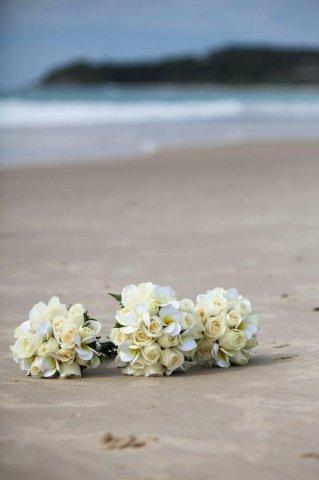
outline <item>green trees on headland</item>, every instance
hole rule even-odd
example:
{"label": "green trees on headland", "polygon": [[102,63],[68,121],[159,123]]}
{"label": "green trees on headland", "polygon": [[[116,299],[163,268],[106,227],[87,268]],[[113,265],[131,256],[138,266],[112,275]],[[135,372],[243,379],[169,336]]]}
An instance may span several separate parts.
{"label": "green trees on headland", "polygon": [[199,56],[178,56],[160,60],[118,63],[118,62],[93,63],[82,61],[52,70],[41,81],[41,85],[94,85],[111,83],[132,85],[145,84],[223,84],[227,85],[264,84],[282,84],[286,83],[299,84],[319,84],[319,50],[282,48],[255,46],[243,46],[226,48]]}

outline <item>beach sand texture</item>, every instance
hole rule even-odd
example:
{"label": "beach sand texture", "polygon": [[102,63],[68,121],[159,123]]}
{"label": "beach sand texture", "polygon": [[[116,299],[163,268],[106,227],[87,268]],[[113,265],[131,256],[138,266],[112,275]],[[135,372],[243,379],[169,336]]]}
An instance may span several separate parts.
{"label": "beach sand texture", "polygon": [[[319,474],[319,370],[318,366],[319,288],[319,143],[273,143],[160,153],[146,158],[101,164],[8,170],[1,172],[1,394],[2,398],[1,445],[2,479],[47,480],[66,479],[122,480],[255,479],[317,479]],[[83,302],[91,314],[103,321],[103,334],[107,334],[116,306],[105,292],[118,292],[125,284],[149,280],[174,287],[177,295],[195,298],[197,294],[215,286],[236,287],[252,301],[261,321],[260,345],[248,366],[225,369],[195,369],[184,375],[173,375],[168,378],[123,378],[110,362],[99,369],[88,371],[82,380],[36,380],[24,376],[12,359],[9,349],[14,327],[25,319],[29,308],[38,301],[59,294],[66,303]]]}

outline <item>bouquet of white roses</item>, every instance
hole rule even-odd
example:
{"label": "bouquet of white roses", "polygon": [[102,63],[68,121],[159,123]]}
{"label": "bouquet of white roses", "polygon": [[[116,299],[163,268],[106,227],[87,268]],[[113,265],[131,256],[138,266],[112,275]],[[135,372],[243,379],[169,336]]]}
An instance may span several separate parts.
{"label": "bouquet of white roses", "polygon": [[61,303],[58,297],[52,297],[47,304],[41,302],[33,306],[29,313],[29,319],[21,324],[14,332],[15,342],[11,347],[14,359],[27,374],[37,378],[51,378],[58,375],[62,378],[81,377],[82,370],[87,367],[97,367],[100,363],[100,349],[97,340],[101,327],[101,323],[94,319],[90,318],[82,305],[78,304],[68,307]]}
{"label": "bouquet of white roses", "polygon": [[198,296],[196,306],[188,297],[178,301],[171,287],[163,287],[149,282],[124,287],[121,294],[109,294],[121,304],[115,315],[116,322],[110,333],[110,340],[100,342],[101,323],[88,315],[81,303],[68,307],[61,303],[58,297],[52,297],[47,304],[41,302],[33,306],[29,313],[29,319],[16,328],[14,333],[15,343],[10,347],[14,359],[27,374],[37,378],[51,378],[57,376],[62,378],[81,377],[83,370],[88,367],[96,368],[104,356],[115,357],[115,365],[122,369],[123,374],[138,376],[156,376],[169,375],[175,371],[184,371],[192,364],[228,367],[232,364],[244,366],[248,363],[251,349],[257,345],[258,317],[253,313],[250,301],[246,299],[234,288],[227,290],[216,288]]}
{"label": "bouquet of white roses", "polygon": [[115,314],[116,323],[110,334],[110,339],[117,347],[117,356],[115,360],[116,366],[122,368],[122,374],[140,376],[156,376],[169,375],[173,372],[186,366],[185,359],[191,359],[196,350],[196,340],[200,338],[203,327],[200,317],[194,309],[193,301],[186,299],[178,301],[172,288],[168,286],[164,287],[149,282],[136,285],[129,285],[123,288],[121,295],[110,294],[120,303],[121,308]]}
{"label": "bouquet of white roses", "polygon": [[226,291],[222,288],[215,288],[197,296],[197,303],[195,307],[196,312],[200,315],[204,328],[203,335],[197,346],[195,357],[199,364],[204,364],[215,365],[221,367],[228,367],[232,364],[239,365],[246,365],[249,360],[249,351],[258,344],[257,339],[258,323],[258,319],[257,315],[253,314],[250,301],[241,296],[234,287]]}

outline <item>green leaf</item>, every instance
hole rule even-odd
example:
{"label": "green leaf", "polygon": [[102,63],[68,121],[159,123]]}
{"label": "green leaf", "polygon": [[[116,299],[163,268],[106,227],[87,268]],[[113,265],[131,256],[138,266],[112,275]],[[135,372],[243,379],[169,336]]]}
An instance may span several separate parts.
{"label": "green leaf", "polygon": [[117,348],[115,344],[111,341],[109,340],[104,341],[106,342],[99,342],[99,349],[101,353],[103,356],[108,357],[114,358],[117,354]]}
{"label": "green leaf", "polygon": [[112,297],[122,306],[122,301],[121,294],[109,293],[107,294],[110,295]]}
{"label": "green leaf", "polygon": [[84,326],[87,326],[90,322],[91,321],[97,321],[97,320],[89,315],[87,311],[84,314]]}

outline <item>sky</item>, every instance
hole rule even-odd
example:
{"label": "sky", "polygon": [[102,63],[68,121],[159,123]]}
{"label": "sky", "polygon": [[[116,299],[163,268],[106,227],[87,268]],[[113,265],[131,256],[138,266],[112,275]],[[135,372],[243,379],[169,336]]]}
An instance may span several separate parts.
{"label": "sky", "polygon": [[241,43],[267,43],[281,45],[319,47],[319,0],[0,0],[0,87],[13,87],[31,84],[53,67],[78,59],[99,60],[128,60],[154,58],[174,54],[199,53],[228,44]]}

